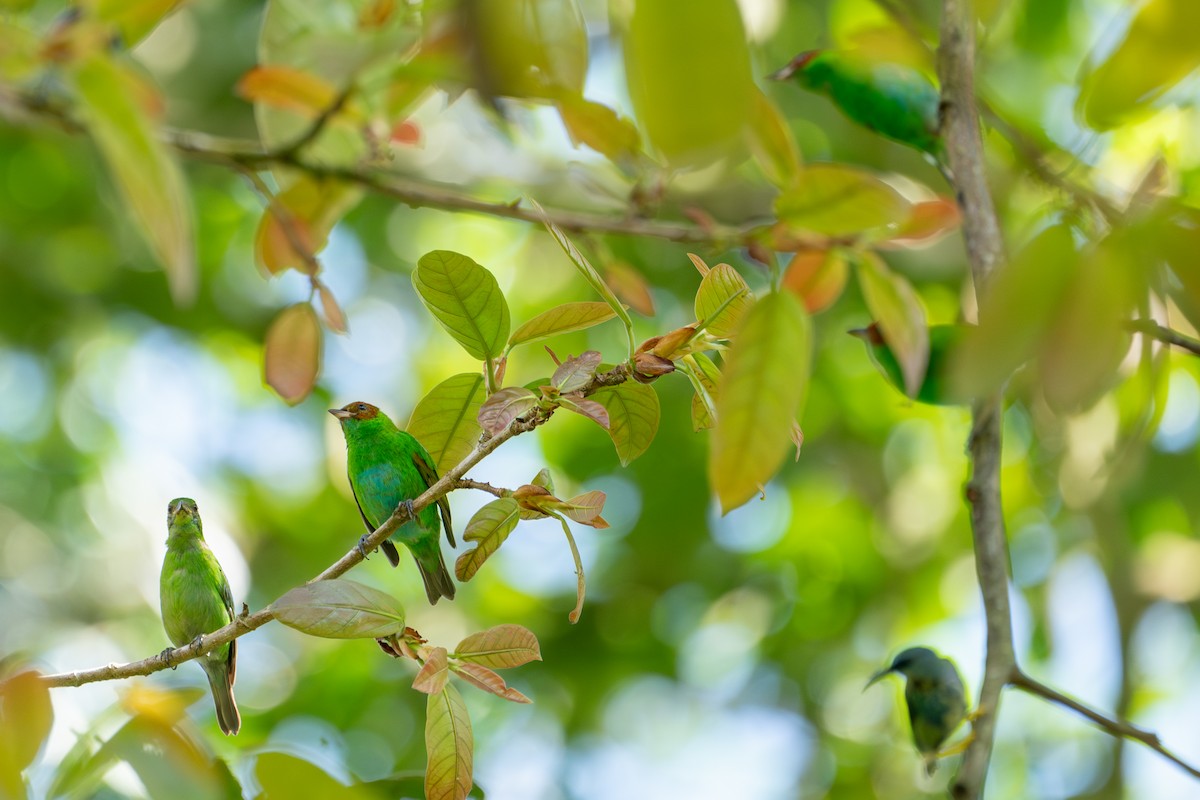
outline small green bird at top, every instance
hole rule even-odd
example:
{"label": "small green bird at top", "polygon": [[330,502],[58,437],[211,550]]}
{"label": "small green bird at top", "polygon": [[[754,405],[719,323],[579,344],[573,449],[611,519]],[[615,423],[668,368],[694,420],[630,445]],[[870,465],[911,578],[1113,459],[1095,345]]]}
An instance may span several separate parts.
{"label": "small green bird at top", "polygon": [[339,420],[347,445],[349,483],[368,532],[374,531],[402,504],[407,505],[411,519],[399,527],[393,535],[382,543],[382,549],[393,567],[399,565],[399,554],[394,541],[405,544],[413,556],[422,577],[429,602],[435,605],[441,597],[455,598],[455,585],[443,562],[440,546],[439,512],[449,543],[454,546],[449,505],[446,496],[414,515],[412,501],[439,480],[433,460],[417,439],[399,428],[377,407],[364,402],[352,402],[341,408],[328,411]]}
{"label": "small green bird at top", "polygon": [[932,775],[936,768],[936,759],[961,752],[971,738],[947,751],[939,751],[940,747],[967,717],[967,702],[963,683],[953,662],[924,647],[908,648],[897,655],[890,665],[873,676],[865,686],[869,687],[888,674],[899,673],[906,677],[905,697],[914,741],[917,749],[924,758],[927,775]]}
{"label": "small green bird at top", "polygon": [[[177,498],[169,503],[167,550],[160,577],[160,607],[166,633],[175,647],[184,646],[230,623],[234,618],[232,592],[223,570],[204,540],[196,502],[189,498]],[[235,681],[237,640],[233,640],[200,657],[199,662],[206,674],[212,691],[219,727],[227,735],[238,734],[241,720],[232,689]]]}
{"label": "small green bird at top", "polygon": [[915,396],[907,395],[900,363],[876,322],[865,328],[852,330],[847,332],[863,341],[873,362],[889,383],[916,402],[937,405],[963,405],[970,400],[952,392],[949,372],[953,350],[961,343],[968,330],[968,326],[951,324],[930,326],[928,330],[929,354],[925,375]]}
{"label": "small green bird at top", "polygon": [[812,50],[798,54],[789,64],[769,77],[778,80],[792,79],[810,91],[826,94],[843,113],[852,120],[886,137],[927,154],[941,167],[946,164],[944,143],[940,134],[940,93],[936,86],[918,70],[899,64],[875,61],[849,53],[824,50]]}

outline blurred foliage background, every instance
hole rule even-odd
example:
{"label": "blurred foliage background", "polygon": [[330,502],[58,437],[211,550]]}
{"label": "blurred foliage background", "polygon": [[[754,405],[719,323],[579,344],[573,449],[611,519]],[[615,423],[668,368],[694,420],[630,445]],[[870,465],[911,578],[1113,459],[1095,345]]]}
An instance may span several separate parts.
{"label": "blurred foliage background", "polygon": [[[507,444],[470,474],[512,488],[549,466],[563,495],[603,489],[609,530],[577,529],[590,583],[580,623],[568,625],[576,578],[555,521],[525,522],[454,602],[427,606],[411,561],[394,570],[375,557],[350,576],[399,596],[414,628],[438,645],[499,622],[518,622],[537,632],[545,659],[506,676],[535,703],[521,707],[467,691],[476,737],[476,783],[488,798],[913,798],[941,794],[954,766],[924,778],[892,685],[861,692],[865,679],[903,646],[929,644],[957,660],[972,693],[980,681],[984,631],[962,493],[967,410],[913,404],[883,381],[849,330],[870,320],[855,285],[814,319],[815,357],[804,415],[804,449],[752,503],[720,517],[705,478],[707,434],[691,430],[689,383],[679,374],[658,380],[663,420],[651,450],[623,470],[604,431],[570,414]],[[0,123],[0,655],[52,672],[143,658],[166,646],[156,598],[169,498],[194,496],[237,601],[257,610],[338,558],[363,532],[345,479],[343,439],[325,409],[363,398],[403,421],[421,395],[447,376],[477,367],[420,307],[408,276],[426,250],[451,247],[495,273],[519,322],[559,302],[596,299],[543,230],[526,222],[407,206],[370,193],[331,232],[321,275],[347,313],[351,334],[324,338],[321,377],[311,397],[291,409],[262,384],[262,340],[277,309],[309,296],[308,278],[294,271],[268,279],[254,265],[254,239],[263,204],[243,177],[219,165],[185,162],[195,221],[199,286],[192,305],[178,306],[87,139],[22,120]],[[1164,368],[1170,397],[1154,434],[1138,434],[1148,393],[1132,365],[1086,410],[1056,415],[1020,377],[1005,415],[1004,500],[1010,535],[1018,652],[1030,673],[1155,731],[1184,758],[1200,759],[1200,678],[1197,438],[1200,434],[1200,374],[1195,356],[1174,354]],[[237,696],[245,724],[236,740],[219,736],[206,695],[191,707],[190,734],[225,761],[249,798],[260,788],[320,785],[279,752],[308,760],[342,782],[372,783],[423,769],[422,696],[411,690],[412,665],[383,657],[372,643],[324,641],[273,624],[242,638]],[[1200,205],[1196,81],[1181,82],[1163,104],[1098,134],[1074,114],[1080,72],[1121,41],[1134,9],[1118,0],[996,0],[980,3],[983,96],[1044,149],[1083,160],[1074,174],[1119,205],[1157,159],[1179,204]],[[552,206],[624,214],[632,187],[626,172],[592,150],[573,146],[552,106],[507,100],[435,90],[411,109],[420,144],[395,150],[393,167],[503,202],[529,194]],[[289,136],[234,91],[263,53],[337,65],[355,40],[331,34],[354,10],[341,4],[196,0],[174,12],[132,51],[163,92],[167,125],[224,136],[284,141]],[[937,171],[917,154],[853,125],[825,98],[761,79],[805,48],[859,45],[906,58],[913,42],[885,8],[868,0],[741,0],[752,73],[781,111],[807,162],[844,161],[946,191]],[[1011,692],[1004,703],[988,798],[1194,798],[1197,784],[1147,750],[1118,742],[1057,707]],[[601,265],[626,264],[649,286],[655,314],[634,316],[642,339],[689,323],[698,277],[685,252],[730,263],[760,291],[768,275],[747,253],[631,236],[579,236]],[[141,687],[203,687],[201,671],[190,665],[144,679],[54,690],[55,727],[31,777],[34,798],[63,788],[58,766],[97,748],[125,722]],[[769,216],[774,191],[739,147],[666,179],[657,214],[698,208],[727,224]],[[1080,213],[1058,192],[1029,177],[1025,156],[989,127],[989,164],[1008,238],[1016,247],[1048,223]],[[631,116],[619,31],[634,0],[581,0],[587,40],[586,95]],[[961,241],[955,235],[925,249],[887,253],[889,264],[916,285],[932,323],[960,320],[966,276]],[[145,778],[120,762],[75,796],[153,797]],[[618,360],[624,336],[611,324],[551,341],[558,354],[594,348]],[[553,370],[547,356],[529,347],[510,359],[508,383],[518,386]],[[307,26],[276,42],[262,35],[264,16],[293,14]],[[489,497],[458,490],[449,499],[461,526]],[[920,32],[936,29],[936,3],[912,2],[905,14]],[[721,119],[699,80],[693,104],[667,111]],[[21,17],[49,27],[65,5],[40,1]],[[416,791],[400,784],[377,784],[378,797]]]}

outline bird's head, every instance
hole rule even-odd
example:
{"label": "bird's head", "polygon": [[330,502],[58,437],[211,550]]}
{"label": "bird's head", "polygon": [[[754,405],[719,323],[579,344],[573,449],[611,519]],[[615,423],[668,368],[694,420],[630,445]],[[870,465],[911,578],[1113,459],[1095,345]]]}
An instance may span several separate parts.
{"label": "bird's head", "polygon": [[916,647],[904,650],[894,658],[889,666],[873,675],[867,684],[867,688],[890,673],[901,673],[907,678],[935,677],[941,673],[941,658],[933,651],[924,647]]}
{"label": "bird's head", "polygon": [[785,66],[768,77],[773,80],[785,80],[802,71],[818,56],[824,51],[819,50],[811,50],[800,53],[796,56]]}
{"label": "bird's head", "polygon": [[187,521],[198,516],[198,508],[196,503],[192,498],[181,497],[171,501],[168,506],[168,524]]}
{"label": "bird's head", "polygon": [[360,401],[355,401],[337,409],[329,409],[329,413],[336,417],[344,425],[351,421],[362,422],[376,418],[381,413],[377,407],[368,403]]}

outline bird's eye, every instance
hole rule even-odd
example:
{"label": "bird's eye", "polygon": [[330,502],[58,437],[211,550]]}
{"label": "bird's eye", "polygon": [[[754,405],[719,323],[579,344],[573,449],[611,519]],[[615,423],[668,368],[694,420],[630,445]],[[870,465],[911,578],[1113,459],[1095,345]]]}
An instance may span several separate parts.
{"label": "bird's eye", "polygon": [[365,403],[358,403],[356,406],[356,410],[361,412],[366,410],[366,406]]}

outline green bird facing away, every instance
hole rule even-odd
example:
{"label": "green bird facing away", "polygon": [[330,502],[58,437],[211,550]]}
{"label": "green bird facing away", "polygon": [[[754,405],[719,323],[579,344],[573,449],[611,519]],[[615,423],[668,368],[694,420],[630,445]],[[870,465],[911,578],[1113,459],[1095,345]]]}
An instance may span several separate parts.
{"label": "green bird facing away", "polygon": [[918,70],[898,64],[872,61],[846,53],[813,50],[800,53],[786,66],[771,76],[775,80],[792,79],[807,90],[827,95],[842,112],[852,120],[886,137],[927,154],[940,166],[946,164],[944,144],[939,132],[940,93],[933,83]]}
{"label": "green bird facing away", "polygon": [[[204,541],[200,517],[195,501],[189,498],[177,498],[169,503],[167,550],[160,577],[160,606],[165,629],[174,647],[181,647],[230,623],[234,618],[233,601],[230,586],[215,556]],[[207,676],[215,704],[217,720],[223,733],[230,736],[239,732],[241,721],[232,690],[235,680],[237,643],[236,639],[200,657],[199,662]]]}
{"label": "green bird facing away", "polygon": [[888,674],[899,673],[906,677],[905,698],[915,745],[924,758],[927,774],[932,775],[936,768],[937,759],[960,751],[966,744],[960,745],[947,752],[939,752],[939,748],[967,717],[967,704],[964,687],[954,663],[925,647],[908,648],[895,657],[890,666],[876,673],[867,683],[867,688]]}
{"label": "green bird facing away", "polygon": [[850,335],[863,340],[872,360],[883,375],[896,389],[917,402],[936,405],[962,405],[970,399],[958,396],[951,390],[949,376],[952,352],[962,340],[968,329],[965,325],[937,325],[928,327],[929,357],[924,377],[915,396],[907,395],[900,363],[876,322],[865,328],[848,331]]}
{"label": "green bird facing away", "polygon": [[454,545],[449,505],[445,495],[437,501],[437,508],[431,505],[414,515],[412,501],[438,480],[433,460],[416,438],[401,430],[378,408],[365,402],[352,402],[341,408],[328,411],[339,420],[347,445],[349,481],[361,515],[369,532],[374,531],[402,504],[406,505],[412,519],[400,526],[391,538],[382,542],[382,548],[392,566],[399,566],[399,554],[394,541],[405,543],[414,558],[422,577],[429,602],[435,605],[441,597],[455,598],[455,585],[443,562],[440,546],[439,513],[449,542]]}

